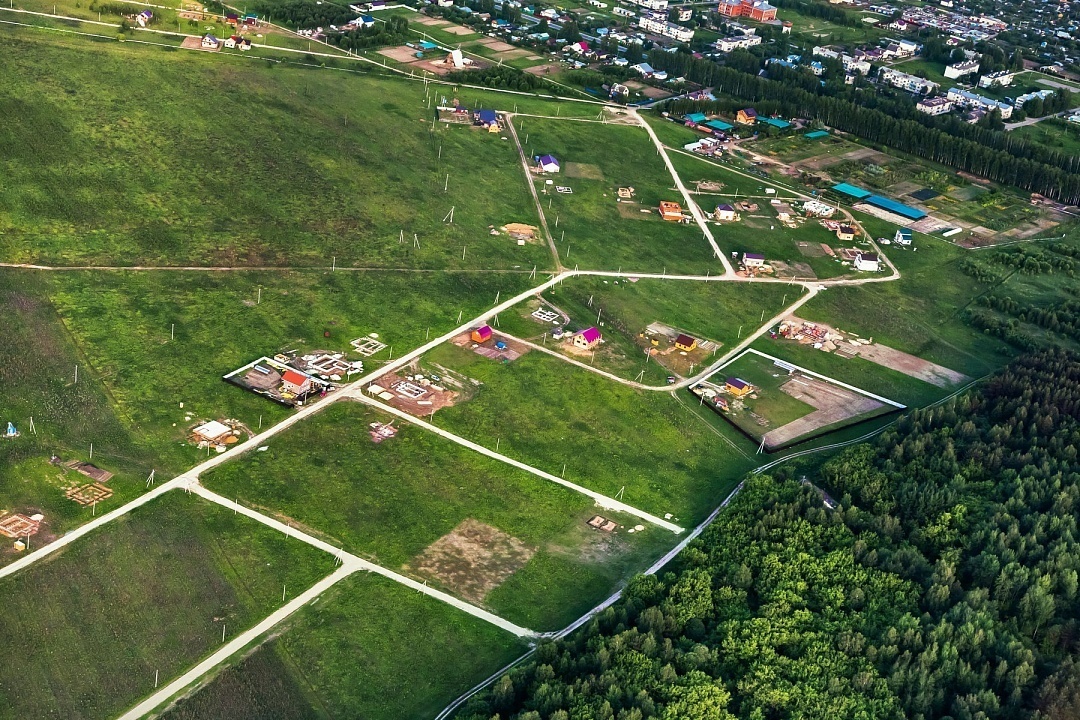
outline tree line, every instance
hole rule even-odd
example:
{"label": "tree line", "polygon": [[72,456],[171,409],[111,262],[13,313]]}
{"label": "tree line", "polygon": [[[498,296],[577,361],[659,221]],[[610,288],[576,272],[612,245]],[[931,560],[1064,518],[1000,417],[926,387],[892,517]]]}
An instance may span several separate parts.
{"label": "tree line", "polygon": [[819,489],[793,468],[747,478],[744,489],[665,574],[632,579],[619,601],[567,639],[541,643],[533,657],[472,699],[458,715],[465,720],[781,720],[789,718],[853,719],[1072,720],[1080,709],[1080,668],[1074,659],[1080,640],[1080,463],[1080,356],[1063,350],[1047,350],[1020,358],[979,387],[937,406],[908,413],[873,443],[851,447],[810,475],[838,501],[834,510],[824,506]]}
{"label": "tree line", "polygon": [[1071,204],[1080,203],[1080,157],[1037,149],[1031,144],[985,128],[973,128],[957,119],[945,120],[941,128],[933,126],[935,119],[922,112],[923,118],[904,117],[916,111],[900,109],[897,103],[873,107],[843,98],[822,94],[819,80],[806,73],[770,66],[771,79],[730,67],[688,54],[652,51],[647,58],[654,67],[716,89],[718,93],[730,96],[733,100],[704,101],[676,100],[663,106],[672,113],[729,111],[740,104],[753,103],[761,113],[813,119],[842,131],[929,160]]}

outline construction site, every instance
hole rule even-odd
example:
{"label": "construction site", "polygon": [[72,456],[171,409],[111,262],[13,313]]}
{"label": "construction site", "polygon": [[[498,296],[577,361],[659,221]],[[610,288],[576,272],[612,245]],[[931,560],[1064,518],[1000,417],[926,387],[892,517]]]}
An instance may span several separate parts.
{"label": "construction site", "polygon": [[771,453],[843,428],[903,409],[903,405],[754,350],[748,350],[711,376],[691,386],[689,392],[759,445],[759,451]]}

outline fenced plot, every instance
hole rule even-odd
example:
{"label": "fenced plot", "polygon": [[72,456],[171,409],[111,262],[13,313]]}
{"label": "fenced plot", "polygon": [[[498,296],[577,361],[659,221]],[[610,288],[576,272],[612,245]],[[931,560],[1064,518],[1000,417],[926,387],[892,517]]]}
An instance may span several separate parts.
{"label": "fenced plot", "polygon": [[81,505],[86,505],[105,500],[113,495],[113,490],[99,483],[89,483],[84,485],[70,488],[65,494],[65,497]]}
{"label": "fenced plot", "polygon": [[12,514],[0,519],[0,534],[10,538],[18,538],[36,534],[40,527],[40,521],[20,514]]}

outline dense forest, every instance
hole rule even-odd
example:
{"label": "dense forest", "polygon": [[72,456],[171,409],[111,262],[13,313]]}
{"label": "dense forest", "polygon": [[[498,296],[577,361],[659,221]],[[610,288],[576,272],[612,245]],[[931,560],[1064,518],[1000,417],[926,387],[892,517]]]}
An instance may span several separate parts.
{"label": "dense forest", "polygon": [[[542,644],[532,658],[468,703],[458,717],[470,720],[669,720],[809,718],[1015,719],[1060,720],[1080,718],[1080,667],[1075,660],[1080,631],[1078,513],[1080,509],[1080,357],[1057,348],[1022,357],[978,388],[937,406],[911,412],[873,443],[852,447],[805,479],[792,470],[749,478],[740,494],[664,576],[633,579],[622,599],[568,639]],[[829,511],[811,480],[839,502]]]}
{"label": "dense forest", "polygon": [[1080,202],[1080,157],[1073,154],[1043,149],[1007,134],[986,128],[970,126],[956,119],[940,120],[915,111],[912,106],[861,95],[858,103],[847,97],[830,95],[828,87],[822,88],[819,80],[806,72],[770,67],[770,79],[760,77],[748,67],[725,67],[689,53],[649,52],[648,61],[655,67],[717,90],[734,99],[711,102],[680,100],[667,103],[664,108],[679,115],[688,112],[729,112],[735,107],[754,102],[760,113],[813,119],[842,131],[945,165],[1072,204]]}

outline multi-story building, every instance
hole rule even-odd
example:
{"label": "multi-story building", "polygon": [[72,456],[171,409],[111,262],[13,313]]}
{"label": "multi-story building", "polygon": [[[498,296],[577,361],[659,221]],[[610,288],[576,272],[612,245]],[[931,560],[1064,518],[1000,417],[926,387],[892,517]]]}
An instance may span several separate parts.
{"label": "multi-story building", "polygon": [[694,31],[688,28],[662,20],[646,17],[641,17],[638,21],[638,27],[645,31],[674,39],[679,42],[684,43],[688,43],[693,39]]}
{"label": "multi-story building", "polygon": [[962,62],[957,63],[946,66],[944,73],[945,77],[951,79],[958,79],[967,75],[972,74],[977,72],[979,68],[979,61],[975,60],[967,60]]}
{"label": "multi-story building", "polygon": [[1010,85],[1017,73],[1006,71],[999,71],[984,75],[979,79],[978,86],[981,88],[989,88],[996,84],[1004,87]]}
{"label": "multi-story building", "polygon": [[930,115],[938,115],[945,114],[953,110],[954,102],[945,97],[937,97],[933,98],[920,100],[916,105],[916,109]]}
{"label": "multi-story building", "polygon": [[1010,118],[1013,111],[1013,106],[995,99],[979,95],[969,91],[954,87],[949,90],[946,97],[958,107],[971,108],[988,112],[996,109],[1000,111],[1002,120]]}
{"label": "multi-story building", "polygon": [[756,35],[743,35],[719,39],[713,44],[719,52],[729,52],[741,48],[745,49],[762,44],[762,38]]}
{"label": "multi-story building", "polygon": [[1044,100],[1054,95],[1054,90],[1045,89],[1023,94],[1017,97],[1014,102],[1014,107],[1021,108],[1029,101],[1037,99],[1042,99]]}
{"label": "multi-story building", "polygon": [[890,67],[882,67],[879,72],[879,79],[883,82],[915,94],[928,95],[939,87],[939,84],[914,75],[902,72]]}
{"label": "multi-story building", "polygon": [[718,6],[719,14],[726,17],[744,17],[750,20],[760,22],[770,22],[776,19],[777,9],[765,0],[721,0]]}

